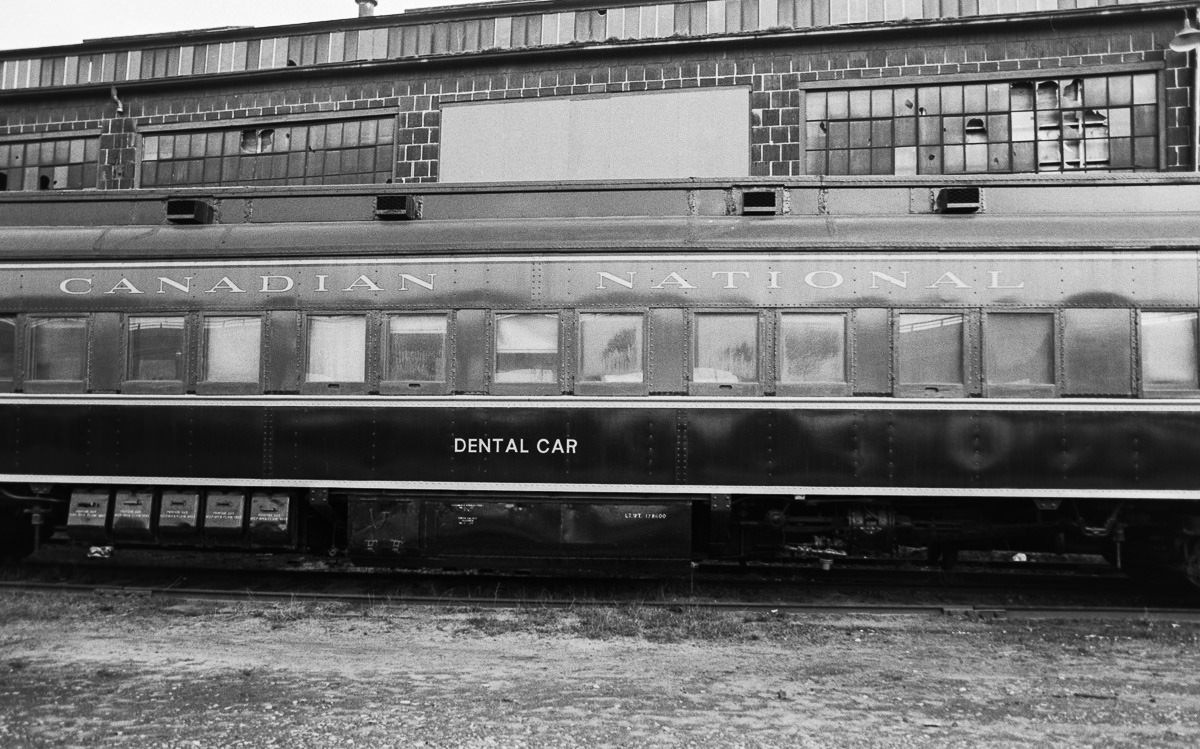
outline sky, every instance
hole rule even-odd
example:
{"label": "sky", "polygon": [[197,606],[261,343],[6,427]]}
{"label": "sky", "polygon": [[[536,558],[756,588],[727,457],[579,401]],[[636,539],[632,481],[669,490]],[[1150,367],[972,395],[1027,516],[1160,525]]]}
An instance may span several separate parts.
{"label": "sky", "polygon": [[[5,50],[78,43],[83,40],[230,26],[267,26],[356,17],[358,12],[355,0],[0,0],[0,49]],[[477,4],[496,0],[379,0],[375,15],[394,14],[417,8]]]}

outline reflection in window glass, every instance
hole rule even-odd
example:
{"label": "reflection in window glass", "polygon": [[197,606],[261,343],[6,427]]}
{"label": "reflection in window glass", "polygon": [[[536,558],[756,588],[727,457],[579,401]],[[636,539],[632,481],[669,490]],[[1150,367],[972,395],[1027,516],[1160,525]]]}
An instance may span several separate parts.
{"label": "reflection in window glass", "polygon": [[366,317],[359,315],[341,315],[337,316],[309,316],[308,321],[308,358],[305,377],[307,382],[365,382],[366,336]]}
{"label": "reflection in window glass", "polygon": [[426,382],[441,382],[445,380],[445,350],[447,323],[445,315],[394,315],[388,317],[386,330],[383,379],[391,381]]}
{"label": "reflection in window glass", "polygon": [[258,317],[209,317],[204,320],[203,328],[204,342],[203,346],[205,366],[203,381],[228,383],[241,382],[259,382],[262,320]]}
{"label": "reflection in window glass", "polygon": [[1053,314],[1008,314],[994,313],[987,316],[987,325],[984,340],[987,354],[986,369],[987,383],[994,385],[1045,385],[1054,383],[1054,345]]}
{"label": "reflection in window glass", "polygon": [[780,341],[782,347],[780,381],[786,383],[815,383],[846,382],[845,316],[841,314],[786,314],[781,317]]}
{"label": "reflection in window glass", "polygon": [[2,316],[0,320],[0,379],[12,379],[14,375],[14,366],[16,335],[15,330],[17,321],[11,316]]}
{"label": "reflection in window glass", "polygon": [[597,314],[580,314],[581,361],[578,379],[583,382],[641,383],[643,379],[643,316],[639,314]]}
{"label": "reflection in window glass", "polygon": [[499,383],[556,383],[558,379],[558,316],[554,314],[514,314],[496,316],[496,362],[495,381]]}
{"label": "reflection in window glass", "polygon": [[130,317],[129,322],[129,359],[128,380],[182,381],[184,377],[184,317]]}
{"label": "reflection in window glass", "polygon": [[757,382],[757,314],[697,314],[695,318],[695,360],[692,378],[694,382],[724,383]]}
{"label": "reflection in window glass", "polygon": [[1198,381],[1197,342],[1197,312],[1144,312],[1141,317],[1141,350],[1143,383],[1146,389],[1197,389],[1200,385]]}
{"label": "reflection in window glass", "polygon": [[85,372],[86,352],[86,320],[82,318],[32,318],[30,322],[30,343],[31,351],[30,380],[54,380],[83,381]]}
{"label": "reflection in window glass", "polygon": [[899,381],[903,384],[963,384],[964,332],[964,318],[962,314],[941,314],[901,314],[899,318],[898,335],[899,363]]}

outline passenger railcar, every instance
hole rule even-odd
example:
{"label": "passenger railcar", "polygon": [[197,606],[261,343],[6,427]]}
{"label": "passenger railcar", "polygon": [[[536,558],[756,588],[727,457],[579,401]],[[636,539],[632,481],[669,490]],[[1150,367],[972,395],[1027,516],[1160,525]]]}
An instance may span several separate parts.
{"label": "passenger railcar", "polygon": [[95,546],[310,552],[371,565],[657,570],[701,560],[782,558],[802,548],[886,551],[905,543],[950,557],[960,548],[1100,550],[1130,568],[1200,577],[1200,384],[1197,319],[1200,308],[1200,182],[1158,174],[1082,180],[988,179],[949,185],[904,180],[424,186],[420,195],[375,187],[4,197],[0,207],[0,456],[6,549],[17,553],[57,539]]}

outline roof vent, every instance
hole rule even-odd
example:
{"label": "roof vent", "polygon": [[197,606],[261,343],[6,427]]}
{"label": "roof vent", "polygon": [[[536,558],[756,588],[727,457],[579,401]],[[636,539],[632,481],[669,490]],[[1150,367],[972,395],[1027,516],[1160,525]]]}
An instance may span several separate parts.
{"label": "roof vent", "polygon": [[951,214],[976,213],[982,209],[982,189],[978,187],[949,187],[941,189],[938,193],[936,202],[938,212]]}
{"label": "roof vent", "polygon": [[408,195],[378,195],[376,199],[374,215],[377,220],[410,220],[420,218],[420,203],[416,196]]}
{"label": "roof vent", "polygon": [[207,200],[188,198],[186,199],[169,199],[166,203],[166,219],[168,223],[177,224],[210,224],[214,222],[215,216],[214,207]]}
{"label": "roof vent", "polygon": [[769,190],[747,190],[742,193],[742,215],[774,215],[778,214],[777,203],[777,193],[775,189]]}

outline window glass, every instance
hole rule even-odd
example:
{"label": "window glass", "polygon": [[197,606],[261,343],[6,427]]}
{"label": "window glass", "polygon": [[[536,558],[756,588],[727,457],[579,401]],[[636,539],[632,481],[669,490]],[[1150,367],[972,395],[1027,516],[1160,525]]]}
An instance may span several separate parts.
{"label": "window glass", "polygon": [[815,383],[846,382],[845,316],[841,314],[783,314],[781,318],[780,340],[781,348],[781,364],[780,381],[786,383]]}
{"label": "window glass", "polygon": [[57,380],[80,381],[84,380],[86,359],[86,318],[32,318],[30,322],[30,347],[31,353],[30,380]]}
{"label": "window glass", "polygon": [[757,326],[758,316],[754,314],[697,314],[695,318],[695,358],[692,378],[694,382],[729,383],[756,382],[758,377],[757,366]]}
{"label": "window glass", "polygon": [[643,383],[643,316],[639,314],[589,314],[580,314],[580,363],[579,378],[581,382]]}
{"label": "window glass", "polygon": [[366,317],[359,315],[340,315],[336,316],[309,316],[308,321],[308,357],[305,378],[307,382],[365,382],[366,336]]}
{"label": "window glass", "polygon": [[[851,96],[879,101],[881,106],[845,110],[822,106],[838,92],[808,92],[817,102],[806,110],[806,163],[813,174],[905,174],[1120,171],[1157,167],[1158,124],[1157,75],[1141,74],[1021,80],[984,85],[967,83],[907,88],[856,89]],[[881,104],[892,96],[891,110]],[[837,137],[849,129],[850,138]]]}
{"label": "window glass", "polygon": [[11,316],[0,316],[0,379],[12,379],[14,375],[14,367],[16,332],[16,319]]}
{"label": "window glass", "polygon": [[1197,312],[1143,312],[1141,318],[1141,346],[1143,383],[1146,389],[1197,389],[1200,385],[1198,381],[1197,350]]}
{"label": "window glass", "polygon": [[445,315],[394,315],[388,317],[384,345],[384,369],[383,378],[390,381],[437,382],[446,381],[445,373],[447,320]]}
{"label": "window glass", "polygon": [[258,317],[207,317],[203,324],[204,373],[202,379],[207,382],[259,382],[262,320]]}
{"label": "window glass", "polygon": [[184,380],[184,317],[130,317],[129,322],[129,357],[128,380],[179,381]]}
{"label": "window glass", "polygon": [[898,327],[899,379],[902,384],[944,383],[963,383],[964,318],[962,314],[935,313],[931,314],[900,314]]}
{"label": "window glass", "polygon": [[558,316],[554,314],[513,314],[496,316],[496,360],[495,381],[499,383],[556,383],[558,379]]}
{"label": "window glass", "polygon": [[994,385],[1045,385],[1054,383],[1054,339],[1053,314],[988,314],[984,342],[987,354],[986,365],[986,378],[988,383]]}

